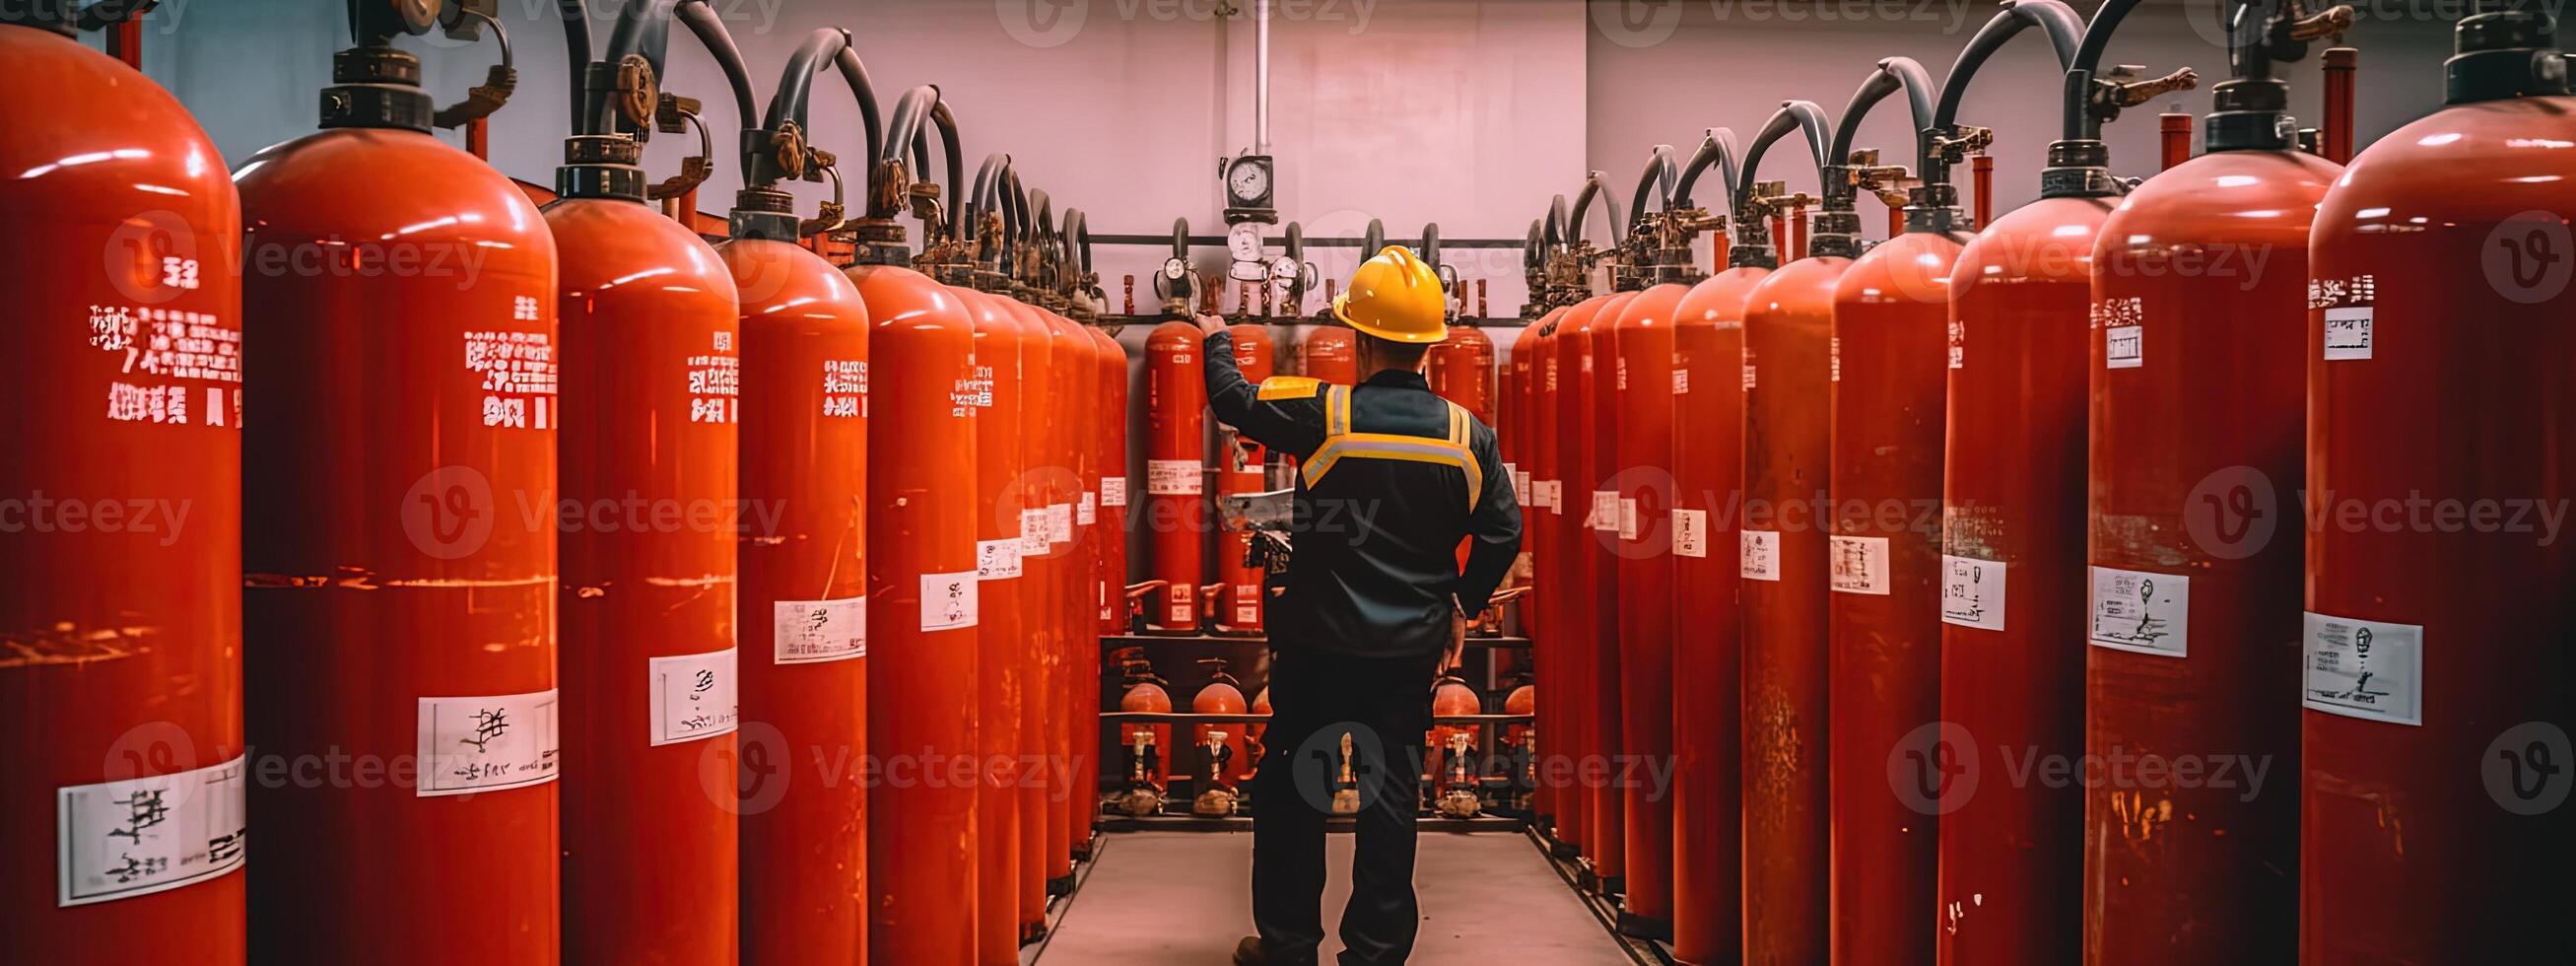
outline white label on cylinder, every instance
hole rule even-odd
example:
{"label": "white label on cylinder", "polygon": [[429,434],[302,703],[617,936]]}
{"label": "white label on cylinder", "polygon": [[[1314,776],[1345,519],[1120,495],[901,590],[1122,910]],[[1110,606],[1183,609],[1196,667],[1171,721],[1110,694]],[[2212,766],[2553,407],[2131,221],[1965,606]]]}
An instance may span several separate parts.
{"label": "white label on cylinder", "polygon": [[773,602],[773,662],[777,664],[817,663],[864,657],[867,652],[867,598],[863,596],[833,600]]}
{"label": "white label on cylinder", "polygon": [[1671,511],[1673,552],[1677,556],[1699,558],[1705,558],[1707,554],[1707,510],[1675,509]]}
{"label": "white label on cylinder", "polygon": [[1530,497],[1525,480],[1518,471],[1516,465],[1510,462],[1502,463],[1503,472],[1513,488],[1516,503],[1525,506],[1529,505]]}
{"label": "white label on cylinder", "polygon": [[978,541],[978,581],[997,581],[1014,579],[1022,576],[1024,571],[1021,552],[1023,537],[1013,536],[995,540]]}
{"label": "white label on cylinder", "polygon": [[2188,576],[2097,567],[2090,568],[2091,600],[2089,642],[2095,646],[2181,658],[2187,654],[2189,585]]}
{"label": "white label on cylinder", "polygon": [[1687,394],[1689,390],[1689,372],[1687,368],[1676,367],[1672,373],[1672,394],[1677,395]]}
{"label": "white label on cylinder", "polygon": [[1829,538],[1831,592],[1867,595],[1886,595],[1890,593],[1890,570],[1891,556],[1890,541],[1883,537],[1861,537],[1834,535]]}
{"label": "white label on cylinder", "polygon": [[1097,519],[1096,510],[1098,493],[1087,491],[1082,494],[1077,510],[1076,523],[1081,526],[1089,526],[1095,524]]}
{"label": "white label on cylinder", "polygon": [[2421,726],[2422,626],[2343,618],[2308,612],[2305,616],[2305,651],[2302,705],[2308,709],[2367,720]]}
{"label": "white label on cylinder", "polygon": [[920,627],[924,632],[975,627],[979,616],[978,582],[973,571],[964,572],[925,574],[921,576]]}
{"label": "white label on cylinder", "polygon": [[1146,464],[1147,474],[1147,487],[1149,495],[1196,495],[1202,493],[1201,464],[1194,460],[1148,460]]}
{"label": "white label on cylinder", "polygon": [[[245,755],[214,766],[183,772],[56,789],[58,906],[71,906],[141,896],[210,880],[242,868],[246,857],[246,820],[247,760]],[[110,767],[128,763],[111,758]]]}
{"label": "white label on cylinder", "polygon": [[1535,480],[1531,482],[1532,492],[1532,505],[1548,509],[1553,513],[1558,510],[1557,493],[1557,482],[1553,480]]}
{"label": "white label on cylinder", "polygon": [[1948,346],[1948,368],[1954,370],[1964,369],[1965,322],[1954,320],[1947,324]]}
{"label": "white label on cylinder", "polygon": [[1587,522],[1589,528],[1596,531],[1615,532],[1618,526],[1618,497],[1615,491],[1593,491],[1591,495],[1591,504]]}
{"label": "white label on cylinder", "polygon": [[1618,500],[1618,530],[1620,538],[1625,541],[1638,540],[1641,530],[1638,517],[1639,512],[1637,500],[1623,497]]}
{"label": "white label on cylinder", "polygon": [[2003,562],[1945,554],[1943,558],[1943,576],[1942,619],[1944,623],[1993,631],[2004,631],[2008,568]]}
{"label": "white label on cylinder", "polygon": [[1046,556],[1049,551],[1046,529],[1048,522],[1045,507],[1023,509],[1020,513],[1020,553],[1024,556]]}
{"label": "white label on cylinder", "polygon": [[1829,358],[1830,368],[1829,381],[1838,383],[1842,380],[1841,357],[1841,345],[1839,336],[1834,336],[1829,338]]}
{"label": "white label on cylinder", "polygon": [[2325,361],[2366,360],[2372,358],[2374,306],[2356,306],[2324,309],[2322,357]]}
{"label": "white label on cylinder", "polygon": [[1779,556],[1781,547],[1780,534],[1776,531],[1742,530],[1740,534],[1740,576],[1745,579],[1779,582],[1782,578]]}
{"label": "white label on cylinder", "polygon": [[416,759],[419,771],[418,798],[498,791],[553,782],[558,774],[559,728],[556,689],[514,695],[418,698]]}
{"label": "white label on cylinder", "polygon": [[2130,325],[2104,329],[2106,369],[2140,368],[2143,364],[2143,326]]}
{"label": "white label on cylinder", "polygon": [[1259,623],[1262,617],[1258,603],[1238,603],[1235,608],[1235,624],[1239,627],[1250,627]]}
{"label": "white label on cylinder", "polygon": [[657,746],[720,736],[739,729],[737,649],[728,648],[716,652],[652,658],[649,663],[651,744]]}
{"label": "white label on cylinder", "polygon": [[1047,520],[1047,536],[1050,544],[1066,544],[1074,541],[1074,506],[1070,503],[1051,504],[1046,508]]}
{"label": "white label on cylinder", "polygon": [[1127,505],[1128,480],[1123,475],[1104,477],[1101,482],[1100,497],[1099,504],[1103,507],[1123,507]]}

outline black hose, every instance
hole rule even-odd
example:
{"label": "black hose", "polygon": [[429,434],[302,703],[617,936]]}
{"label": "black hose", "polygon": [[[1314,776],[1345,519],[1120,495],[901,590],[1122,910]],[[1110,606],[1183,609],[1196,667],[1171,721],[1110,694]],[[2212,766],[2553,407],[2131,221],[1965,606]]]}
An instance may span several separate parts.
{"label": "black hose", "polygon": [[1761,161],[1771,144],[1795,130],[1804,131],[1821,183],[1828,163],[1827,118],[1812,101],[1786,101],[1768,120],[1749,148],[1738,176],[1734,197],[1737,204],[1741,205],[1752,196]]}
{"label": "black hose", "polygon": [[1701,173],[1713,165],[1720,170],[1719,186],[1721,193],[1728,195],[1726,210],[1731,211],[1733,187],[1738,178],[1736,143],[1731,129],[1721,127],[1710,129],[1676,181],[1670,204],[1676,208],[1693,207],[1692,190]]}
{"label": "black hose", "polygon": [[1546,247],[1550,254],[1562,250],[1567,246],[1569,205],[1565,195],[1559,194],[1552,197],[1548,212],[1543,222]]}
{"label": "black hose", "polygon": [[1438,226],[1435,222],[1426,224],[1423,229],[1421,259],[1426,264],[1436,269],[1440,266],[1439,249],[1440,235]]}
{"label": "black hose", "polygon": [[592,44],[586,0],[557,0],[556,8],[563,27],[566,44],[569,84],[570,110],[569,116],[576,135],[601,133],[584,129],[584,121],[588,107],[585,89],[586,67],[592,62]]}
{"label": "black hose", "polygon": [[1671,211],[1678,178],[1678,167],[1675,150],[1670,144],[1659,144],[1654,147],[1633,194],[1629,218],[1632,229],[1644,219],[1650,203],[1660,205],[1662,210]]}
{"label": "black hose", "polygon": [[[1907,94],[1917,149],[1917,170],[1927,171],[1932,159],[1922,132],[1932,126],[1934,114],[1933,101],[1934,86],[1927,72],[1912,58],[1892,57],[1880,61],[1874,71],[1855,92],[1837,126],[1827,156],[1834,165],[1846,164],[1862,121],[1877,104],[1900,88]],[[1846,205],[1852,201],[1848,183],[1842,185],[1826,184],[1825,190],[1830,208],[1837,194]]]}
{"label": "black hose", "polygon": [[943,195],[947,200],[948,212],[948,231],[951,237],[956,237],[961,229],[963,217],[963,199],[959,196],[964,189],[963,166],[958,130],[954,114],[943,97],[932,107],[931,120],[939,132],[946,170],[946,180]]}
{"label": "black hose", "polygon": [[2089,107],[2091,81],[2099,75],[2099,64],[2112,35],[2131,10],[2138,6],[2141,0],[2105,0],[2086,28],[2067,78],[2064,99],[2063,141],[2098,141],[2102,123]]}
{"label": "black hose", "polygon": [[1614,200],[1607,195],[1605,174],[1595,171],[1590,174],[1576,196],[1569,219],[1569,234],[1567,239],[1569,246],[1579,246],[1582,241],[1582,233],[1587,219],[1586,215],[1593,200],[1599,197],[1611,231],[1611,244],[1615,246],[1625,242],[1625,224],[1621,219]]}
{"label": "black hose", "polygon": [[[1970,81],[1995,52],[2026,28],[2036,26],[2044,31],[2063,71],[2071,71],[2085,30],[2079,17],[2060,0],[2018,0],[1999,12],[1978,31],[1956,59],[1943,82],[1930,127],[1945,135],[1955,128],[1956,117]],[[1947,163],[1926,162],[1925,179],[1926,183],[1947,182]]]}
{"label": "black hose", "polygon": [[[716,61],[725,77],[736,105],[738,123],[748,127],[759,112],[746,61],[728,29],[706,0],[687,0],[677,8],[678,18]],[[656,72],[661,69],[657,61]]]}
{"label": "black hose", "polygon": [[1386,245],[1382,219],[1372,218],[1364,232],[1363,243],[1362,260],[1372,257]]}
{"label": "black hose", "polygon": [[1524,271],[1535,271],[1541,266],[1549,251],[1549,243],[1544,236],[1544,219],[1533,219],[1530,225],[1524,247]]}

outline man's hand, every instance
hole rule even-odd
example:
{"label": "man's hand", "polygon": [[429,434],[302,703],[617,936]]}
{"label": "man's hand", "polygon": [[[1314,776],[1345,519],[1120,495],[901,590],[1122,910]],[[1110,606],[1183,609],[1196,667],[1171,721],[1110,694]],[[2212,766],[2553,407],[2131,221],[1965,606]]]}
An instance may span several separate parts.
{"label": "man's hand", "polygon": [[1463,662],[1463,651],[1468,623],[1467,616],[1453,605],[1453,611],[1448,640],[1438,670],[1440,674],[1462,667]]}
{"label": "man's hand", "polygon": [[1203,336],[1211,335],[1225,330],[1229,327],[1222,316],[1214,314],[1203,314],[1196,317],[1195,321]]}

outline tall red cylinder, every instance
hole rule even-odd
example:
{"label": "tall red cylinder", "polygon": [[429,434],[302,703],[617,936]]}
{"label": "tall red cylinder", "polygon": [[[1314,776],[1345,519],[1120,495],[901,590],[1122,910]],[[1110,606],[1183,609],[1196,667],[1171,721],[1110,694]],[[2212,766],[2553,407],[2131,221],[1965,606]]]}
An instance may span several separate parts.
{"label": "tall red cylinder", "polygon": [[[1583,418],[1580,367],[1583,354],[1582,323],[1601,308],[1596,299],[1561,309],[1543,340],[1544,389],[1540,397],[1540,451],[1550,479],[1544,482],[1553,516],[1547,546],[1554,576],[1542,576],[1542,585],[1551,589],[1546,643],[1538,645],[1556,654],[1554,676],[1568,696],[1591,694],[1589,642],[1596,607],[1587,560],[1577,552],[1588,545],[1590,494],[1581,442],[1589,425]],[[1540,738],[1555,750],[1548,753],[1557,776],[1556,839],[1582,856],[1592,855],[1591,792],[1585,776],[1587,710],[1579,699],[1558,703],[1553,741],[1544,727]]]}
{"label": "tall red cylinder", "polygon": [[994,295],[952,288],[970,312],[974,328],[975,479],[978,592],[978,639],[981,782],[977,798],[977,936],[973,959],[978,964],[1009,966],[1018,962],[1023,910],[1023,855],[1036,852],[1043,839],[1023,839],[1021,769],[1012,764],[1029,752],[1025,739],[1039,733],[1027,699],[1031,691],[1045,686],[1034,635],[1027,626],[1034,598],[1022,573],[1026,414],[1045,387],[1043,374],[1027,366],[1027,344],[1041,336]]}
{"label": "tall red cylinder", "polygon": [[751,658],[741,662],[740,811],[742,958],[748,964],[789,964],[819,949],[850,957],[865,955],[868,908],[867,829],[871,805],[863,778],[870,733],[869,587],[866,583],[871,313],[846,275],[798,245],[776,239],[737,239],[716,247],[741,294],[740,538],[739,641]]}
{"label": "tall red cylinder", "polygon": [[868,747],[880,772],[869,794],[866,861],[870,906],[868,957],[882,964],[951,961],[976,944],[978,782],[976,760],[980,748],[975,393],[973,318],[954,292],[908,267],[861,264],[846,270],[868,308],[872,380],[868,429],[871,460],[867,491],[867,618],[873,665],[868,679]]}
{"label": "tall red cylinder", "polygon": [[1937,935],[1942,963],[1980,964],[2062,963],[2077,958],[2080,935],[2082,790],[2071,782],[2042,782],[2035,771],[2012,772],[2039,762],[2077,762],[2083,751],[2084,528],[2086,389],[2083,366],[2094,239],[2111,206],[2105,198],[2045,198],[2007,214],[1966,244],[1952,272],[1942,585],[1941,735],[1908,772],[1937,804],[1940,853]]}
{"label": "tall red cylinder", "polygon": [[[1556,331],[1566,309],[1553,309],[1524,330],[1531,376],[1526,383],[1524,414],[1517,433],[1528,494],[1525,502],[1524,547],[1530,557],[1534,596],[1544,599],[1531,611],[1532,664],[1540,680],[1557,693],[1571,694],[1562,659],[1568,646],[1560,642],[1554,623],[1569,605],[1560,598],[1560,570],[1554,547],[1560,529],[1550,492],[1556,487],[1558,437]],[[1567,810],[1571,796],[1563,768],[1569,733],[1560,722],[1567,701],[1553,701],[1539,707],[1534,725],[1537,746],[1533,808],[1537,820],[1555,842],[1563,846],[1573,841]]]}
{"label": "tall red cylinder", "polygon": [[1837,283],[1833,312],[1830,491],[1834,500],[1827,563],[1830,584],[1828,702],[1833,718],[1829,736],[1831,956],[1835,963],[1924,963],[1935,957],[1926,917],[1936,904],[1937,838],[1933,802],[1890,788],[1889,758],[1930,748],[1925,727],[1940,719],[1940,515],[1946,419],[1947,297],[1950,273],[1966,236],[1934,231],[1901,233],[1857,258]]}
{"label": "tall red cylinder", "polygon": [[[0,103],[0,168],[13,174],[0,184],[0,264],[8,264],[15,343],[0,371],[0,401],[12,415],[0,430],[0,496],[12,504],[0,602],[0,725],[17,737],[0,762],[0,851],[13,859],[0,878],[0,926],[13,957],[35,962],[190,960],[220,965],[245,963],[245,799],[248,789],[242,711],[241,209],[216,149],[174,98],[133,70],[73,39],[14,24],[0,27],[0,83],[27,94]],[[162,832],[144,841],[128,810],[138,791],[171,805]]]}
{"label": "tall red cylinder", "polygon": [[[1263,569],[1246,563],[1251,539],[1249,530],[1221,527],[1215,533],[1216,572],[1225,589],[1214,621],[1227,630],[1240,633],[1259,633],[1263,628],[1265,597]],[[1230,426],[1217,426],[1216,475],[1218,496],[1255,493],[1266,490],[1267,449],[1240,435]],[[1245,379],[1257,384],[1273,375],[1275,343],[1265,325],[1231,326],[1233,353]]]}
{"label": "tall red cylinder", "polygon": [[[244,424],[244,465],[261,474],[244,501],[245,703],[250,743],[279,761],[389,763],[392,779],[254,783],[249,808],[273,834],[250,877],[253,962],[554,963],[560,951],[555,527],[543,508],[556,506],[556,248],[540,214],[511,180],[425,132],[339,127],[267,149],[236,173],[245,223],[244,340],[264,348],[247,356],[244,395],[260,415]],[[356,883],[396,883],[436,902],[425,910],[388,903]]]}
{"label": "tall red cylinder", "polygon": [[1651,286],[1629,301],[1612,325],[1609,364],[1616,405],[1610,417],[1617,431],[1610,441],[1616,470],[1604,485],[1617,495],[1613,553],[1619,583],[1616,612],[1621,751],[1637,768],[1619,783],[1623,811],[1626,889],[1621,928],[1634,935],[1668,940],[1672,924],[1673,811],[1670,793],[1651,777],[1674,755],[1674,628],[1670,512],[1674,505],[1675,335],[1677,307],[1690,288],[1677,283]]}
{"label": "tall red cylinder", "polygon": [[1813,963],[1828,958],[1829,938],[1829,610],[1828,520],[1817,517],[1829,494],[1831,342],[1834,288],[1851,263],[1846,257],[1822,256],[1792,261],[1760,281],[1747,296],[1744,329],[1744,510],[1739,538],[1743,636],[1744,961],[1749,964]]}
{"label": "tall red cylinder", "polygon": [[1019,535],[1021,620],[1027,660],[1020,739],[1040,764],[1021,789],[1017,865],[1018,920],[1023,934],[1043,927],[1051,872],[1058,863],[1053,849],[1063,846],[1061,812],[1067,807],[1068,783],[1051,765],[1060,760],[1068,713],[1063,688],[1063,636],[1048,618],[1062,602],[1062,592],[1054,583],[1060,563],[1048,555],[1046,503],[1053,478],[1041,471],[1056,459],[1057,433],[1067,430],[1064,404],[1054,396],[1058,369],[1066,363],[1047,326],[1030,307],[997,293],[988,296],[990,304],[1010,312],[1026,335],[1019,352],[1024,380],[1020,402],[1020,431],[1012,446],[1020,472],[1011,489],[1018,516],[1012,528]]}
{"label": "tall red cylinder", "polygon": [[562,733],[567,760],[585,763],[563,775],[563,794],[564,959],[574,962],[634,961],[663,956],[710,963],[734,963],[739,950],[736,737],[741,718],[735,615],[739,425],[741,400],[740,309],[732,273],[718,254],[692,232],[639,200],[569,197],[542,211],[562,257],[557,302],[562,329],[560,479]]}
{"label": "tall red cylinder", "polygon": [[1591,698],[1578,706],[1582,761],[1579,779],[1586,793],[1587,851],[1602,891],[1613,894],[1625,889],[1625,808],[1621,777],[1623,748],[1620,697],[1617,543],[1618,507],[1614,478],[1619,474],[1615,444],[1619,429],[1611,327],[1637,293],[1625,292],[1601,298],[1587,315],[1579,305],[1566,319],[1575,324],[1577,397],[1574,403],[1577,457],[1569,483],[1585,494],[1587,512],[1580,521],[1584,528],[1567,542],[1573,564],[1585,574],[1591,604],[1585,614],[1590,620],[1579,628],[1585,639],[1580,652],[1582,692]]}
{"label": "tall red cylinder", "polygon": [[[1095,768],[1096,727],[1075,724],[1098,721],[1098,637],[1090,632],[1092,560],[1077,551],[1076,516],[1085,479],[1097,472],[1095,450],[1086,444],[1086,429],[1100,414],[1095,392],[1100,376],[1098,350],[1085,330],[1062,316],[1042,309],[1030,309],[1047,324],[1058,364],[1051,373],[1050,389],[1064,418],[1055,432],[1055,462],[1050,472],[1048,557],[1056,563],[1056,604],[1051,621],[1059,646],[1056,699],[1067,711],[1056,730],[1056,752],[1068,778]],[[1061,838],[1050,836],[1051,877],[1059,890],[1069,890],[1074,858],[1089,851],[1094,805],[1075,796],[1087,785],[1067,783],[1057,815]]]}
{"label": "tall red cylinder", "polygon": [[[1102,470],[1097,492],[1097,526],[1100,536],[1100,585],[1095,594],[1101,634],[1125,634],[1129,629],[1123,591],[1128,579],[1128,529],[1131,482],[1128,459],[1128,403],[1130,372],[1129,360],[1123,347],[1104,330],[1091,329],[1100,359],[1101,403],[1095,419]],[[1096,771],[1091,777],[1096,791]]]}
{"label": "tall red cylinder", "polygon": [[1143,525],[1149,533],[1148,575],[1166,584],[1147,605],[1147,624],[1166,631],[1191,632],[1199,627],[1197,586],[1203,575],[1202,543],[1210,516],[1208,499],[1203,488],[1203,469],[1206,464],[1206,391],[1200,357],[1203,340],[1195,324],[1175,319],[1155,328],[1147,341],[1147,380],[1146,499]]}
{"label": "tall red cylinder", "polygon": [[1673,955],[1695,966],[1735,962],[1741,953],[1742,837],[1741,787],[1742,667],[1737,539],[1742,505],[1743,316],[1747,296],[1770,270],[1746,265],[1729,269],[1693,286],[1674,309],[1672,568],[1672,625],[1678,629],[1673,658]]}
{"label": "tall red cylinder", "polygon": [[[2460,102],[2391,133],[2356,157],[2318,210],[2309,247],[2307,488],[2333,502],[2309,508],[2303,645],[2299,948],[2302,962],[2564,962],[2576,957],[2576,939],[2560,925],[2576,899],[2563,859],[2576,852],[2576,809],[2569,806],[2576,684],[2566,643],[2576,631],[2576,559],[2560,523],[2576,488],[2576,452],[2566,437],[2576,412],[2566,361],[2576,357],[2569,218],[2576,207],[2567,154],[2576,137],[2576,98],[2563,95]],[[2563,64],[2501,51],[2474,54],[2475,63],[2558,67],[2554,90],[2565,91]]]}

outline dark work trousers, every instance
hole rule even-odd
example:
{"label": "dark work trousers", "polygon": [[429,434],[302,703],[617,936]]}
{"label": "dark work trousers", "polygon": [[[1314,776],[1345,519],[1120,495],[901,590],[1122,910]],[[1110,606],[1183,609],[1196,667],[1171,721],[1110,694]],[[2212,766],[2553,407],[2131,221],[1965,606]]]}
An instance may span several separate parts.
{"label": "dark work trousers", "polygon": [[1263,741],[1267,749],[1254,783],[1254,916],[1267,958],[1274,963],[1313,963],[1324,935],[1321,914],[1327,816],[1342,770],[1341,735],[1353,736],[1351,772],[1360,789],[1351,898],[1341,920],[1342,964],[1398,964],[1408,959],[1420,919],[1413,882],[1419,771],[1430,720],[1430,691],[1438,658],[1361,658],[1290,645],[1274,652],[1269,688],[1273,712]]}

